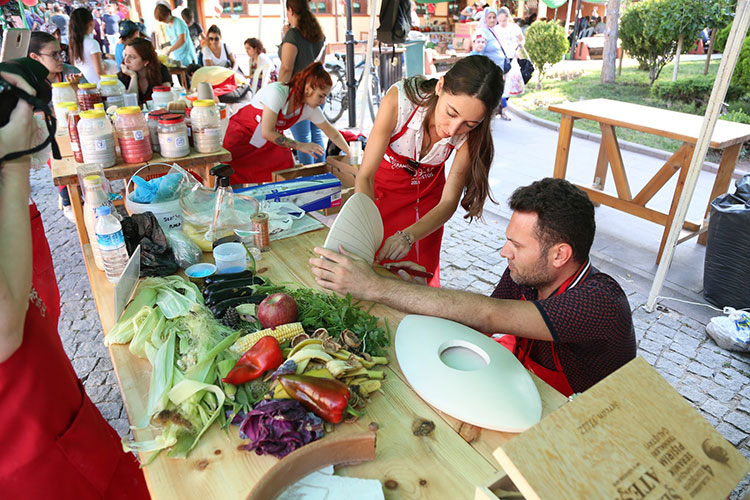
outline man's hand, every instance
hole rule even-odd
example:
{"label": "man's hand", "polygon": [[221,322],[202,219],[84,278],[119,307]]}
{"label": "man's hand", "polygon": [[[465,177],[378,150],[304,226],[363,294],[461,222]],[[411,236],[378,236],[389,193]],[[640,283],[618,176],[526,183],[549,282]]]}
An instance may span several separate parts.
{"label": "man's hand", "polygon": [[[400,261],[402,262],[389,263],[384,266],[393,272],[394,272],[404,281],[423,285],[427,285],[427,279],[423,277],[413,276],[406,271],[405,269],[409,269],[419,271],[426,271],[426,268],[414,262],[408,261]],[[404,269],[398,269],[403,267]]]}
{"label": "man's hand", "polygon": [[[23,99],[19,99],[17,105],[10,115],[9,122],[0,129],[0,158],[10,153],[27,150],[31,148],[31,144],[36,128],[33,123],[33,110],[30,104]],[[8,82],[20,89],[31,95],[36,95],[35,91],[25,80],[18,76],[10,73],[1,72],[0,76]]]}
{"label": "man's hand", "polygon": [[341,254],[318,246],[313,250],[323,258],[310,258],[313,274],[318,284],[325,288],[343,294],[349,293],[357,299],[373,300],[378,282],[384,278],[379,277],[367,263],[340,246]]}

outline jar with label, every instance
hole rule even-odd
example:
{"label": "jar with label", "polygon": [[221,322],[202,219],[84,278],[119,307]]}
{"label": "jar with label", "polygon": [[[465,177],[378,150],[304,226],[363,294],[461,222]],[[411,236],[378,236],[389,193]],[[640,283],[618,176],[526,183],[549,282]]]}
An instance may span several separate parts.
{"label": "jar with label", "polygon": [[148,125],[150,133],[151,143],[152,148],[155,153],[160,151],[158,135],[159,118],[164,115],[169,114],[168,110],[163,109],[159,109],[150,112],[148,116]]}
{"label": "jar with label", "polygon": [[[55,114],[57,121],[63,123],[66,121],[67,111],[67,105],[71,102],[76,102],[76,93],[69,82],[56,82],[52,84],[52,101]],[[65,135],[61,134],[58,128],[58,135]]]}
{"label": "jar with label", "polygon": [[89,110],[80,112],[81,119],[77,127],[82,154],[85,163],[96,164],[106,168],[115,165],[116,161],[115,142],[113,130],[111,123],[104,112],[100,110]]}
{"label": "jar with label", "polygon": [[165,85],[166,86],[158,86],[154,87],[152,93],[152,97],[154,108],[162,108],[166,109],[168,105],[173,100],[173,94],[170,87]]}
{"label": "jar with label", "polygon": [[92,83],[80,83],[78,86],[77,99],[77,103],[80,111],[85,111],[94,109],[94,104],[99,103],[104,103],[100,92],[96,85]]}
{"label": "jar with label", "polygon": [[109,108],[110,106],[114,106],[118,108],[124,106],[124,92],[120,84],[118,86],[119,80],[103,80],[99,82],[101,94],[105,104],[105,108]]}
{"label": "jar with label", "polygon": [[191,112],[191,118],[194,142],[196,151],[203,153],[212,153],[220,151],[222,146],[220,120],[218,110],[213,100],[196,100]]}
{"label": "jar with label", "polygon": [[83,159],[77,127],[80,120],[77,104],[71,103],[68,108],[67,112],[68,124],[68,132],[70,139],[70,143],[74,158],[77,163],[83,163]]}
{"label": "jar with label", "polygon": [[187,130],[187,127],[182,116],[175,114],[166,114],[159,117],[159,126],[158,131],[160,150],[161,155],[165,158],[176,158],[186,156],[190,153]]}
{"label": "jar with label", "polygon": [[117,110],[117,115],[115,123],[118,139],[123,160],[127,163],[140,163],[148,161],[152,158],[153,154],[149,128],[146,119],[138,106],[131,107],[122,107]]}

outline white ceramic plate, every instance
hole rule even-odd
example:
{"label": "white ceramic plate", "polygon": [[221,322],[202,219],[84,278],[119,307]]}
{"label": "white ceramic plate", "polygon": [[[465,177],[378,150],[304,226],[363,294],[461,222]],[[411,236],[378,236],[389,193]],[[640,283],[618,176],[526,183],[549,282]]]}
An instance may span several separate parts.
{"label": "white ceramic plate", "polygon": [[464,325],[444,319],[426,316],[408,315],[399,324],[395,339],[395,352],[402,371],[410,385],[425,401],[442,411],[462,421],[484,428],[507,432],[521,432],[536,424],[541,419],[542,407],[540,395],[529,373],[510,351],[485,335]]}
{"label": "white ceramic plate", "polygon": [[330,229],[328,236],[323,246],[328,249],[339,252],[340,245],[369,263],[373,263],[375,255],[383,240],[383,226],[381,217],[376,205],[368,196],[362,193],[354,193],[343,206]]}

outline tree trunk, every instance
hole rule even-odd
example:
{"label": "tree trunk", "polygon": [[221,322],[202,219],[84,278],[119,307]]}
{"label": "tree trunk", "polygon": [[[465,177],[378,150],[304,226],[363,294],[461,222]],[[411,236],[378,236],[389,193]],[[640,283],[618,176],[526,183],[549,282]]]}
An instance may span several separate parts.
{"label": "tree trunk", "polygon": [[608,0],[606,15],[606,25],[605,40],[603,52],[603,61],[601,75],[601,83],[615,83],[616,75],[618,29],[620,6],[620,0]]}
{"label": "tree trunk", "polygon": [[709,44],[709,49],[707,52],[707,57],[704,68],[704,75],[707,75],[712,54],[713,54],[714,43],[717,29],[715,28],[711,30],[711,34]]}
{"label": "tree trunk", "polygon": [[683,35],[678,36],[678,43],[675,58],[674,68],[672,80],[673,82],[676,81],[679,67],[680,57],[682,49],[683,43]]}

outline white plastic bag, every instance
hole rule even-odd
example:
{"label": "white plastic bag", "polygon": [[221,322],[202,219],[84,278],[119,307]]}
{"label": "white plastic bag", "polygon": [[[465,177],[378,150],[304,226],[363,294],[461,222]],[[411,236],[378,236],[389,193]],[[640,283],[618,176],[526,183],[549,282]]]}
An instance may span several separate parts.
{"label": "white plastic bag", "polygon": [[717,345],[723,349],[744,352],[750,352],[750,315],[746,312],[736,310],[730,307],[725,307],[724,312],[728,316],[720,316],[712,318],[706,328],[708,335],[715,341]]}
{"label": "white plastic bag", "polygon": [[511,69],[505,75],[505,82],[504,93],[505,95],[516,96],[521,95],[525,89],[523,78],[517,58],[513,58],[511,65]]}

